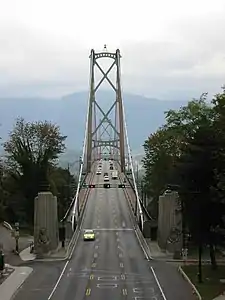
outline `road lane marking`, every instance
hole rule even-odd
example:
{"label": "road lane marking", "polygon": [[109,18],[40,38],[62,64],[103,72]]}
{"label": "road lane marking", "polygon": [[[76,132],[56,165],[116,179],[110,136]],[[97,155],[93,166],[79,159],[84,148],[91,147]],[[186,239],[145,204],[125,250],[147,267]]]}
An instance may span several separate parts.
{"label": "road lane marking", "polygon": [[67,261],[58,279],[51,293],[48,298],[48,300],[50,300],[52,297],[54,293],[57,288],[57,286],[58,286],[61,279],[64,273],[69,262],[70,261]]}
{"label": "road lane marking", "polygon": [[96,253],[94,253],[94,258],[97,258],[98,256],[98,254]]}
{"label": "road lane marking", "polygon": [[150,268],[153,274],[155,280],[158,286],[164,300],[168,300],[167,299],[163,291],[158,279],[154,270],[152,266]]}
{"label": "road lane marking", "polygon": [[97,226],[98,230],[100,227],[98,224]]}
{"label": "road lane marking", "polygon": [[123,295],[127,295],[127,289],[123,289]]}
{"label": "road lane marking", "polygon": [[122,223],[122,227],[126,227],[126,225],[124,221]]}
{"label": "road lane marking", "polygon": [[[132,228],[122,228],[120,227],[116,229],[114,228],[102,228],[96,229],[98,228],[94,228],[91,230],[98,231],[136,231]],[[82,229],[85,230],[85,229],[86,228]]]}
{"label": "road lane marking", "polygon": [[123,268],[124,267],[123,263],[120,263],[120,267]]}
{"label": "road lane marking", "polygon": [[117,237],[119,233],[117,231],[116,233]]}
{"label": "road lane marking", "polygon": [[89,296],[91,293],[91,289],[89,288],[87,288],[86,292],[86,296]]}
{"label": "road lane marking", "polygon": [[127,279],[126,278],[124,274],[121,274],[121,279],[123,280]]}
{"label": "road lane marking", "polygon": [[96,263],[93,263],[92,266],[92,268],[95,268],[96,267]]}
{"label": "road lane marking", "polygon": [[104,283],[100,284],[98,284],[95,286],[101,289],[113,289],[118,287],[118,284]]}
{"label": "road lane marking", "polygon": [[121,240],[118,238],[115,240],[118,242]]}
{"label": "road lane marking", "polygon": [[123,256],[122,253],[119,253],[119,257],[121,258]]}
{"label": "road lane marking", "polygon": [[92,273],[90,276],[90,280],[93,280],[94,279],[94,275]]}
{"label": "road lane marking", "polygon": [[99,242],[99,238],[98,239],[97,237],[96,242]]}
{"label": "road lane marking", "polygon": [[99,246],[97,245],[96,244],[95,249],[98,249]]}

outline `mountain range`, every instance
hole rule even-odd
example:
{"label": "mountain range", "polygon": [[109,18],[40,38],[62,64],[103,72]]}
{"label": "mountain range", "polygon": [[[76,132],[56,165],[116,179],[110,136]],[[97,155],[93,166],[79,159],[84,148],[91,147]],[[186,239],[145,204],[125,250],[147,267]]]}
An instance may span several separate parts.
{"label": "mountain range", "polygon": [[[78,92],[73,94],[67,95],[61,98],[52,99],[38,98],[0,98],[0,135],[3,141],[7,140],[8,135],[14,124],[17,117],[23,117],[26,121],[47,120],[56,123],[60,126],[62,133],[68,136],[67,141],[67,151],[64,156],[64,161],[71,161],[72,157],[80,155],[83,141],[87,110],[88,92]],[[181,106],[186,104],[188,101],[170,100],[161,100],[130,94],[124,93],[123,98],[129,139],[133,154],[138,155],[143,153],[143,144],[146,138],[160,126],[164,123],[164,112],[170,109],[177,109]],[[100,91],[97,95],[97,101],[98,101],[109,107],[115,96],[111,91]]]}

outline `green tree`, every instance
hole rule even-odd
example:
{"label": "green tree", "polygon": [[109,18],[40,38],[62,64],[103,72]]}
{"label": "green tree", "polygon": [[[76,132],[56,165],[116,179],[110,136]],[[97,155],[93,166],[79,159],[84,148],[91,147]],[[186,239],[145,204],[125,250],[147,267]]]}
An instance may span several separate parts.
{"label": "green tree", "polygon": [[74,197],[77,185],[76,179],[74,177],[70,172],[69,167],[68,169],[64,169],[59,167],[53,167],[50,172],[50,176],[51,190],[54,195],[57,196],[58,202],[58,216],[60,220],[63,218],[68,208],[71,203],[73,197]]}
{"label": "green tree", "polygon": [[28,222],[32,224],[33,220],[34,199],[40,190],[46,190],[47,186],[49,183],[49,168],[53,165],[55,165],[59,154],[63,152],[65,148],[65,142],[66,136],[61,135],[59,127],[46,121],[44,122],[25,122],[24,119],[17,119],[16,123],[9,137],[8,141],[4,143],[4,148],[6,152],[6,156],[10,174],[17,183],[26,199],[25,209]]}
{"label": "green tree", "polygon": [[206,120],[202,120],[203,122],[196,131],[191,139],[187,141],[187,145],[180,158],[180,162],[177,167],[180,189],[180,195],[184,203],[185,213],[191,233],[194,238],[199,245],[201,250],[204,243],[210,246],[210,255],[213,268],[216,268],[215,250],[215,245],[217,240],[215,230],[221,223],[223,211],[224,211],[223,204],[219,201],[214,192],[217,185],[217,179],[215,175],[216,165],[217,165],[216,154],[218,147],[217,139],[214,133],[215,128],[211,123]]}
{"label": "green tree", "polygon": [[155,212],[157,212],[158,200],[159,195],[161,194],[166,184],[176,182],[175,171],[177,162],[182,153],[183,149],[187,143],[187,139],[192,137],[198,128],[200,120],[204,118],[211,121],[213,114],[211,106],[207,104],[206,99],[207,94],[203,94],[199,100],[193,100],[188,103],[187,106],[182,107],[178,110],[170,110],[165,113],[166,124],[160,128],[145,141],[144,146],[145,155],[143,159],[143,163],[145,171],[145,175],[144,180],[147,193],[149,197],[152,197],[155,202]]}

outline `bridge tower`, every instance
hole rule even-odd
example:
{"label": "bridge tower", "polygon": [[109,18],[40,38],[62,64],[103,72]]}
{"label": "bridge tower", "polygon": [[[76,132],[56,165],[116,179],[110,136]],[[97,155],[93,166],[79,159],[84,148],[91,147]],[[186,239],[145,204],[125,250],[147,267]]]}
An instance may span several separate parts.
{"label": "bridge tower", "polygon": [[[86,171],[91,173],[91,168],[93,161],[100,157],[100,152],[107,148],[109,152],[114,158],[116,157],[123,173],[125,170],[125,147],[124,116],[121,86],[121,79],[120,60],[121,56],[118,48],[115,53],[108,52],[105,44],[103,51],[96,53],[92,48],[90,56],[90,77],[89,98],[88,109],[87,132],[86,163]],[[114,95],[114,99],[110,104],[110,108],[106,111],[98,101],[97,92],[104,81],[108,81],[109,85],[113,91]],[[100,61],[106,59],[106,58],[112,62],[106,73],[100,63]],[[95,79],[96,69],[101,72],[102,78],[96,85]],[[114,80],[109,79],[109,75],[114,72]],[[101,114],[101,118],[97,119],[97,112]],[[113,114],[113,118],[109,117]]]}

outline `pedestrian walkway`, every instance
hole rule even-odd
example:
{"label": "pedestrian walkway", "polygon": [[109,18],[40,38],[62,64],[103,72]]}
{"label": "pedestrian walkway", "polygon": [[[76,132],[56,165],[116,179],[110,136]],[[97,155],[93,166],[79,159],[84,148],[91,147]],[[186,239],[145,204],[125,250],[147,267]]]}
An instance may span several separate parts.
{"label": "pedestrian walkway", "polygon": [[0,284],[2,284],[5,279],[6,281],[6,278],[10,276],[14,270],[14,268],[7,264],[5,264],[5,269],[1,272],[0,273]]}
{"label": "pedestrian walkway", "polygon": [[10,300],[13,296],[19,287],[21,286],[28,276],[32,273],[33,269],[29,267],[9,267],[13,269],[15,269],[14,270],[10,276],[0,284],[0,299],[3,300]]}

